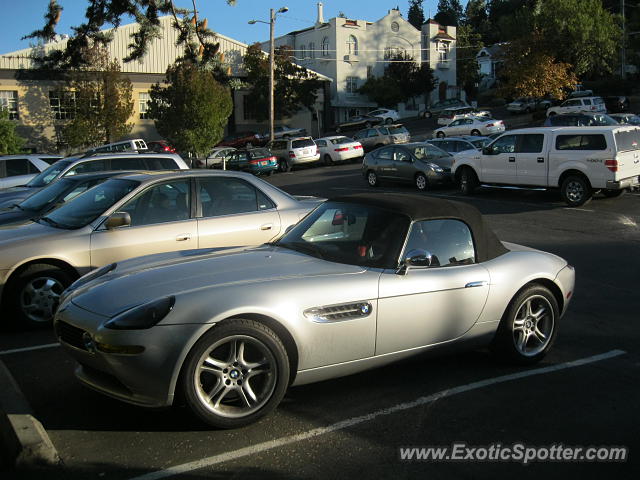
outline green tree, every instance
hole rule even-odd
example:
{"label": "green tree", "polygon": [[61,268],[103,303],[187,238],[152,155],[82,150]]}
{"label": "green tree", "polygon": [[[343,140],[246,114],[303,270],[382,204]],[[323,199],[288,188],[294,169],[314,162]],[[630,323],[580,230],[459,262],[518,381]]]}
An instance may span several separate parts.
{"label": "green tree", "polygon": [[[317,76],[308,70],[293,63],[292,53],[290,48],[283,46],[276,49],[275,54],[275,68],[274,75],[275,83],[274,96],[275,118],[280,119],[292,116],[303,108],[312,109],[316,102],[318,93],[322,83]],[[247,104],[251,106],[251,115],[258,121],[264,121],[268,119],[269,85],[269,59],[261,49],[259,43],[249,46],[244,57],[244,65],[247,73],[246,82],[248,87]]]}
{"label": "green tree", "polygon": [[15,130],[16,128],[16,122],[9,120],[9,114],[8,110],[4,108],[0,108],[0,155],[20,153],[25,140],[18,135]]}
{"label": "green tree", "polygon": [[193,153],[199,156],[208,153],[211,147],[222,139],[225,127],[233,107],[230,89],[217,81],[213,71],[201,68],[197,64],[187,61],[183,61],[170,66],[166,73],[165,85],[155,84],[150,90],[149,116],[154,119],[157,131],[180,151]]}
{"label": "green tree", "polygon": [[409,0],[409,6],[407,18],[410,24],[419,30],[421,30],[422,25],[425,23],[425,19],[423,7],[423,0]]}
{"label": "green tree", "polygon": [[442,25],[457,26],[463,17],[463,9],[460,0],[439,0],[436,14],[433,19]]}
{"label": "green tree", "polygon": [[[131,41],[125,62],[140,59],[147,53],[150,42],[162,35],[159,17],[163,15],[172,15],[174,19],[173,26],[178,32],[177,45],[184,47],[184,58],[196,63],[206,64],[216,59],[220,46],[215,40],[215,35],[207,26],[207,19],[198,19],[196,0],[189,2],[194,9],[178,7],[175,0],[87,0],[88,4],[85,13],[86,22],[74,27],[74,33],[67,43],[65,49],[55,50],[45,56],[35,56],[34,60],[44,69],[60,69],[75,68],[90,64],[91,59],[85,56],[88,48],[93,45],[106,46],[113,38],[113,32],[104,32],[103,28],[113,26],[118,28],[123,18],[134,17],[140,28],[131,34]],[[60,21],[63,9],[56,0],[50,0],[45,17],[45,25],[40,29],[34,31],[24,37],[46,42],[54,40],[56,35],[56,27]],[[235,4],[235,0],[225,0],[229,4]]]}
{"label": "green tree", "polygon": [[73,148],[93,146],[103,143],[113,142],[130,133],[133,124],[127,122],[133,113],[134,105],[132,97],[132,85],[129,79],[121,74],[120,65],[116,60],[109,62],[107,53],[103,48],[95,47],[91,53],[84,55],[93,59],[91,64],[71,72],[65,87],[66,92],[73,92],[75,99],[75,104],[73,110],[73,118],[62,128],[62,137]]}
{"label": "green tree", "polygon": [[469,0],[466,6],[462,23],[462,25],[469,27],[469,31],[480,35],[483,43],[490,29],[487,10],[487,5],[485,0]]}
{"label": "green tree", "polygon": [[476,55],[484,47],[481,34],[476,32],[471,25],[460,25],[457,30],[457,36],[456,53],[457,51],[456,65],[457,85],[462,87],[469,98],[476,98],[480,77]]}

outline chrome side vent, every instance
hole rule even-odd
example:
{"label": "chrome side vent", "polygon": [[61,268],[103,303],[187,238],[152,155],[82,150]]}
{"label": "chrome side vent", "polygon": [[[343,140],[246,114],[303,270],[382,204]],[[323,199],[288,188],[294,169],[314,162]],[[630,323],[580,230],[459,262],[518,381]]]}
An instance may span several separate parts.
{"label": "chrome side vent", "polygon": [[353,303],[310,308],[302,312],[306,318],[318,323],[327,323],[344,321],[367,317],[371,314],[373,308],[370,302],[359,302]]}

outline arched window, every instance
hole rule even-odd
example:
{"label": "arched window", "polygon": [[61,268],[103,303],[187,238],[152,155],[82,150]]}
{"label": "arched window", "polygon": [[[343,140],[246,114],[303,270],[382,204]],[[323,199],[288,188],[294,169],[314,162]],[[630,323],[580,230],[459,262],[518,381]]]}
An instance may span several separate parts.
{"label": "arched window", "polygon": [[356,37],[354,35],[350,35],[347,40],[346,44],[347,50],[347,54],[352,55],[358,55],[358,45]]}
{"label": "arched window", "polygon": [[327,57],[329,56],[329,39],[328,37],[324,37],[322,41],[322,48],[321,46],[322,52],[322,56]]}

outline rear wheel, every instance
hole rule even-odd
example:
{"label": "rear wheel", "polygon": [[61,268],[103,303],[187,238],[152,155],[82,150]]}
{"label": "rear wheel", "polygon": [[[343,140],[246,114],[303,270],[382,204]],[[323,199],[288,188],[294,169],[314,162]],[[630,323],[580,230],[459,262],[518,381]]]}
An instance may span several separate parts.
{"label": "rear wheel", "polygon": [[390,124],[394,121],[390,118],[388,118],[385,120],[385,124],[389,125]]}
{"label": "rear wheel", "polygon": [[552,346],[556,336],[559,317],[559,307],[556,299],[549,289],[539,284],[535,284],[521,290],[511,301],[499,325],[493,341],[490,347],[493,353],[503,359],[514,363],[526,365],[535,363],[541,360]]}
{"label": "rear wheel", "polygon": [[425,191],[428,187],[428,183],[427,178],[423,173],[417,173],[415,177],[415,184],[417,189],[421,191]]}
{"label": "rear wheel", "polygon": [[430,118],[432,117],[432,113],[430,111],[426,111],[424,114],[424,118]]}
{"label": "rear wheel", "polygon": [[475,129],[471,131],[471,135],[474,136],[481,136],[481,132],[479,130]]}
{"label": "rear wheel", "polygon": [[464,167],[460,175],[459,184],[460,188],[460,192],[464,195],[468,195],[472,194],[477,187],[479,183],[478,178],[476,174],[472,169],[468,167]]}
{"label": "rear wheel", "polygon": [[333,161],[330,155],[329,154],[325,154],[324,159],[324,164],[327,166],[331,166],[333,163]]}
{"label": "rear wheel", "polygon": [[590,184],[583,176],[577,175],[569,175],[562,183],[560,190],[562,199],[571,207],[576,207],[586,204],[591,198],[593,193]]}
{"label": "rear wheel", "polygon": [[253,423],[276,408],[285,394],[289,380],[289,363],[286,349],[277,335],[265,325],[251,320],[241,319],[230,319],[208,331],[195,345],[186,358],[182,378],[182,387],[186,403],[196,416],[205,422],[217,428],[234,428]]}
{"label": "rear wheel", "polygon": [[624,194],[625,190],[623,189],[616,190],[610,189],[603,189],[602,192],[603,195],[609,198],[615,198],[620,196]]}
{"label": "rear wheel", "polygon": [[291,170],[291,166],[289,163],[286,159],[279,159],[278,162],[278,170],[281,172],[290,172]]}
{"label": "rear wheel", "polygon": [[439,133],[438,131],[436,135],[437,137],[438,138],[443,138],[445,137],[445,133],[441,131],[439,131]]}
{"label": "rear wheel", "polygon": [[369,186],[373,187],[377,187],[379,184],[379,180],[376,173],[374,171],[370,170],[367,173],[367,182]]}

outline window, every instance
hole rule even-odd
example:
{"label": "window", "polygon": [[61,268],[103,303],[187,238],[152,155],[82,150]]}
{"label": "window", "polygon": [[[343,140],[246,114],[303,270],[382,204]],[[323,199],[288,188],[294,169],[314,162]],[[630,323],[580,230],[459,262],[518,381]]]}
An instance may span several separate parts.
{"label": "window", "polygon": [[346,92],[349,94],[355,94],[357,93],[358,85],[358,77],[354,77],[350,76],[351,77],[346,77]]}
{"label": "window", "polygon": [[111,170],[145,170],[144,160],[138,157],[134,158],[128,157],[130,158],[115,158],[111,159]]}
{"label": "window", "polygon": [[150,96],[148,92],[139,92],[139,119],[148,119],[148,104],[150,100]]}
{"label": "window", "polygon": [[475,252],[472,235],[467,225],[461,221],[451,219],[422,221],[413,223],[405,250],[405,256],[413,250],[424,250],[432,255],[432,267],[442,267],[471,264],[475,263]]}
{"label": "window", "polygon": [[376,156],[377,156],[378,159],[387,160],[392,160],[393,158],[393,148],[388,147],[390,148],[384,148],[379,150]]}
{"label": "window", "polygon": [[619,131],[614,134],[617,145],[618,150],[621,151],[640,150],[640,132],[637,128],[633,130],[625,131]]}
{"label": "window", "polygon": [[90,161],[84,162],[78,164],[67,171],[63,176],[68,176],[86,173],[94,172],[103,171],[107,170],[107,166],[104,160],[94,160]]}
{"label": "window", "polygon": [[600,134],[596,134],[582,135],[578,134],[576,135],[559,135],[556,140],[556,150],[607,150],[607,144],[604,135]]}
{"label": "window", "polygon": [[583,101],[584,105],[592,105],[592,103],[590,99],[584,99]]}
{"label": "window", "polygon": [[326,147],[327,145],[325,140],[315,140],[316,145],[319,147]]}
{"label": "window", "polygon": [[544,138],[544,134],[523,134],[518,136],[518,146],[517,153],[538,153],[542,152]]}
{"label": "window", "polygon": [[347,40],[346,45],[347,50],[347,54],[352,55],[358,55],[358,43],[356,38],[354,35],[350,35]]}
{"label": "window", "polygon": [[49,95],[51,112],[56,120],[65,120],[74,118],[75,106],[75,92],[71,91],[50,91]]}
{"label": "window", "polygon": [[375,129],[369,129],[367,132],[367,137],[372,138],[372,137],[376,137],[379,135],[377,130]]}
{"label": "window", "polygon": [[31,173],[35,170],[31,165],[28,159],[11,159],[5,161],[6,175],[8,177],[24,175]]}
{"label": "window", "polygon": [[312,59],[316,58],[315,57],[315,44],[314,42],[310,42],[309,45],[309,57]]}
{"label": "window", "polygon": [[190,201],[189,197],[190,189],[188,180],[180,180],[150,187],[135,197],[125,205],[118,210],[129,213],[131,217],[131,226],[138,226],[172,222],[188,219],[190,216]]}
{"label": "window", "polygon": [[6,109],[9,114],[9,119],[18,119],[17,95],[17,91],[0,90],[0,109]]}
{"label": "window", "polygon": [[448,62],[449,58],[449,53],[450,47],[449,42],[439,42],[438,47],[438,61],[441,62]]}
{"label": "window", "polygon": [[306,57],[306,49],[305,45],[301,45],[299,48],[299,59],[304,60]]}
{"label": "window", "polygon": [[324,57],[328,57],[329,55],[329,39],[328,37],[324,37],[322,41],[321,47],[322,51],[322,56]]}
{"label": "window", "polygon": [[147,157],[143,159],[146,164],[146,169],[155,170],[162,170],[166,169],[169,170],[180,169],[176,163],[172,158],[166,157],[159,157],[161,158],[153,157]]}
{"label": "window", "polygon": [[503,136],[496,140],[492,145],[492,150],[494,154],[507,153],[515,153],[515,149],[516,137],[515,135],[506,135],[508,136]]}
{"label": "window", "polygon": [[401,149],[396,149],[395,156],[395,161],[400,162],[411,162],[412,159],[410,154]]}
{"label": "window", "polygon": [[264,194],[248,183],[240,179],[223,177],[212,177],[199,180],[199,186],[200,200],[202,207],[202,217],[213,217],[253,212],[275,208],[275,204]]}
{"label": "window", "polygon": [[[255,104],[250,101],[249,95],[243,95],[243,120],[253,120],[255,117]],[[239,138],[239,134],[234,137]]]}

